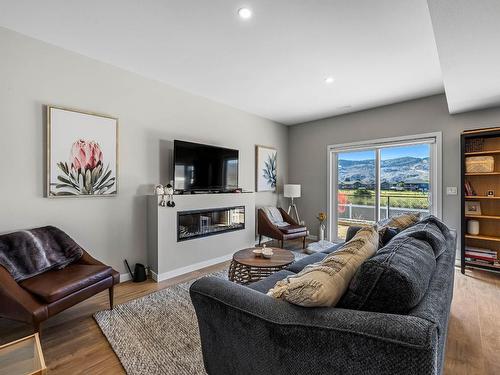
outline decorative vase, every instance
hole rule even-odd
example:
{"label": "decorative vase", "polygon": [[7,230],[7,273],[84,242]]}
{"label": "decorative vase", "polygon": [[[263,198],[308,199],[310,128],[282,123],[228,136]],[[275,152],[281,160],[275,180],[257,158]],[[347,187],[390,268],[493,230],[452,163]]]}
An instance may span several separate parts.
{"label": "decorative vase", "polygon": [[478,235],[480,231],[480,226],[479,221],[475,220],[469,220],[467,223],[467,232],[471,235]]}
{"label": "decorative vase", "polygon": [[323,241],[325,236],[324,235],[325,230],[323,226],[321,225],[320,224],[319,233],[319,241]]}

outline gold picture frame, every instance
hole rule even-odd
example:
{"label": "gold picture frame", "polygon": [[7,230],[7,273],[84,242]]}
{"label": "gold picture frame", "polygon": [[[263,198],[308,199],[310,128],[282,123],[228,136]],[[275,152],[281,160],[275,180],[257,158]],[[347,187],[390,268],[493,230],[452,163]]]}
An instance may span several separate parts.
{"label": "gold picture frame", "polygon": [[45,197],[52,198],[65,198],[114,197],[118,195],[119,181],[119,122],[118,118],[104,114],[66,107],[51,105],[46,105],[46,138],[45,157],[46,161],[45,186]]}

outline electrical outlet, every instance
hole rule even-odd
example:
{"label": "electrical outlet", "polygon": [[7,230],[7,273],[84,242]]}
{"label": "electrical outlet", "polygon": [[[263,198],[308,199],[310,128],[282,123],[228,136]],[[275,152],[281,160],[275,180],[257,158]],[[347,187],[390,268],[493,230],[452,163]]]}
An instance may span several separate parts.
{"label": "electrical outlet", "polygon": [[458,194],[457,189],[457,187],[447,187],[446,190],[446,194],[449,195],[456,195]]}

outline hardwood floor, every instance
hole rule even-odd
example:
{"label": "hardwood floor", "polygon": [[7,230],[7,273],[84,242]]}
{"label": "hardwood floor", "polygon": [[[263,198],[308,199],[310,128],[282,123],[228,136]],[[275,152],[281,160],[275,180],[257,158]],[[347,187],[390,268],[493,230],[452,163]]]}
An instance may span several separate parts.
{"label": "hardwood floor", "polygon": [[[500,352],[500,320],[498,315],[500,303],[500,276],[478,270],[468,270],[465,276],[457,270],[455,276],[455,287],[450,320],[444,373],[448,375],[463,374],[500,374],[500,368],[497,357]],[[124,372],[120,363],[92,317],[93,312],[108,308],[108,298],[106,291],[80,304],[71,308],[52,318],[42,326],[42,345],[46,361],[51,374],[120,374]],[[159,283],[148,281],[138,284],[128,282],[118,285],[115,292],[115,303],[120,304],[164,288],[193,279],[229,266],[226,262]],[[0,318],[0,344],[28,335],[32,331],[25,325]]]}

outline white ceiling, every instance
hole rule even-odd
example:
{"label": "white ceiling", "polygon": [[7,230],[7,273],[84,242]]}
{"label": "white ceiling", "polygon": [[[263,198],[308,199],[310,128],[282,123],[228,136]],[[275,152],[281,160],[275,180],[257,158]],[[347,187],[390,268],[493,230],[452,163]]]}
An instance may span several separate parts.
{"label": "white ceiling", "polygon": [[457,113],[500,105],[500,0],[428,0],[435,35],[438,48],[444,83],[450,113]]}
{"label": "white ceiling", "polygon": [[[236,0],[45,0],[0,0],[0,25],[27,35],[172,85],[182,89],[285,124],[298,123],[443,92],[442,77],[426,0]],[[255,15],[245,22],[236,15],[240,6],[249,6]],[[335,76],[335,83],[328,85],[324,82],[326,76]]]}

